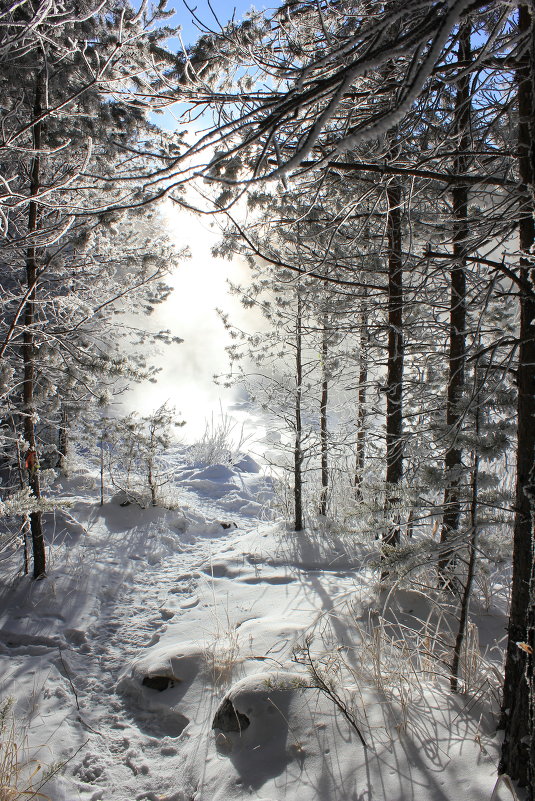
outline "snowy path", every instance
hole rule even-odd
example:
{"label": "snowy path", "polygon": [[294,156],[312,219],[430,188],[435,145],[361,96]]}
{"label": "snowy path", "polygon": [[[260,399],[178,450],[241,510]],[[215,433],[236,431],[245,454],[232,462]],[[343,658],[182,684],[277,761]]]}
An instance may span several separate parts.
{"label": "snowy path", "polygon": [[[177,513],[112,507],[89,526],[88,561],[99,562],[103,576],[97,617],[64,654],[78,696],[87,744],[67,771],[73,774],[81,799],[112,801],[164,798],[168,801],[190,799],[191,777],[203,772],[203,762],[218,759],[207,754],[212,717],[227,687],[240,676],[284,665],[303,631],[317,615],[316,607],[331,609],[328,583],[307,574],[291,575],[286,562],[312,561],[312,570],[326,566],[324,556],[310,547],[289,552],[274,549],[271,538],[263,544],[262,524],[250,514],[265,511],[255,498],[263,498],[268,489],[262,477],[232,473],[221,466],[186,475],[181,486],[182,510]],[[127,666],[162,641],[172,647],[184,641],[210,656],[213,675],[196,684],[173,712],[160,708],[160,694],[143,688],[144,695],[116,692],[118,678]],[[338,575],[335,592],[343,594],[344,579]],[[108,795],[110,786],[116,788],[112,797]],[[191,718],[191,707],[200,712]],[[123,530],[136,518],[136,525]]]}
{"label": "snowy path", "polygon": [[[85,675],[85,685],[79,695],[85,721],[102,736],[89,734],[85,756],[73,767],[82,797],[88,796],[92,801],[109,798],[110,788],[120,784],[112,798],[143,798],[142,785],[154,786],[150,764],[164,757],[166,762],[173,759],[172,739],[180,733],[181,728],[174,729],[170,723],[158,726],[154,719],[134,719],[131,711],[115,690],[118,678],[126,665],[138,656],[143,649],[157,642],[166,629],[168,619],[195,600],[195,567],[203,553],[198,546],[183,547],[179,553],[170,551],[155,564],[143,558],[141,547],[129,555],[130,567],[120,578],[113,603],[105,603],[99,620],[87,631],[87,640],[78,652],[71,651],[68,656],[75,662],[74,673],[77,677]],[[102,790],[95,789],[95,784],[103,784]],[[178,610],[172,601],[179,599]],[[155,746],[155,737],[160,744]]]}
{"label": "snowy path", "polygon": [[[176,469],[181,505],[174,511],[108,503],[99,508],[90,493],[79,492],[69,517],[50,527],[55,536],[48,580],[36,583],[23,576],[9,581],[0,596],[0,662],[3,694],[16,696],[18,713],[30,717],[29,741],[45,764],[65,759],[64,775],[58,775],[44,788],[52,801],[408,801],[449,801],[461,793],[465,801],[488,801],[493,782],[496,746],[484,707],[473,701],[467,715],[463,698],[451,696],[436,684],[404,685],[402,666],[395,669],[387,693],[374,687],[355,633],[377,601],[373,571],[364,569],[369,548],[344,539],[334,530],[290,534],[282,525],[261,521],[270,487],[260,474],[216,466]],[[328,657],[342,653],[350,665],[341,686],[364,730],[368,750],[326,696],[309,687],[303,668],[292,662],[293,649],[311,632]],[[214,713],[230,690],[234,706],[252,723],[246,732],[213,733]],[[412,701],[403,708],[389,692],[397,683]],[[399,615],[413,608],[416,596],[400,593]]]}
{"label": "snowy path", "polygon": [[[178,767],[182,759],[174,741],[184,730],[181,716],[163,716],[141,711],[115,692],[117,681],[123,669],[148,647],[155,645],[166,632],[170,621],[174,623],[199,604],[198,586],[210,571],[211,552],[237,531],[235,527],[251,526],[251,519],[233,511],[232,515],[222,514],[221,506],[210,497],[210,486],[206,485],[201,495],[181,485],[182,509],[177,513],[138,509],[134,506],[114,511],[124,517],[137,519],[137,525],[113,535],[119,542],[110,542],[110,529],[114,528],[113,521],[106,521],[106,525],[93,524],[91,536],[96,539],[91,549],[99,553],[97,558],[109,571],[102,591],[99,616],[88,628],[80,644],[71,643],[64,659],[72,672],[88,740],[85,756],[73,766],[81,797],[106,800],[109,787],[116,785],[120,775],[120,789],[115,790],[114,799],[152,798],[167,789],[173,798]],[[159,777],[155,780],[153,763],[158,766]],[[102,791],[95,789],[95,783],[104,785]],[[110,559],[102,559],[107,549]]]}

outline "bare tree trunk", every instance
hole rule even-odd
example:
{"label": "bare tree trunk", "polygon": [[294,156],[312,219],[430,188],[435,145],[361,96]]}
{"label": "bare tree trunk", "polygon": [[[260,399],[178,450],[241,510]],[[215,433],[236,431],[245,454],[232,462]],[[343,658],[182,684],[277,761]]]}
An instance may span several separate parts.
{"label": "bare tree trunk", "polygon": [[535,137],[535,95],[534,12],[532,6],[520,5],[519,10],[519,31],[531,37],[531,42],[517,71],[519,119],[518,137],[519,171],[523,187],[519,223],[519,234],[521,254],[520,277],[525,287],[520,294],[520,339],[517,376],[518,391],[517,434],[517,466],[512,589],[505,671],[501,725],[505,730],[499,772],[507,773],[522,786],[530,785],[531,799],[535,794],[535,776],[529,772],[530,754],[535,733],[530,727],[534,715],[530,690],[533,686],[533,655],[523,648],[528,636],[528,612],[530,608],[530,583],[533,579],[533,538],[530,502],[527,493],[534,461],[535,444],[535,296],[530,284],[530,272],[534,262],[528,256],[535,241],[534,209],[535,171],[534,159]]}
{"label": "bare tree trunk", "polygon": [[58,441],[59,463],[60,469],[65,470],[66,465],[68,446],[68,427],[69,423],[67,413],[64,407],[62,408],[61,419],[58,435]]}
{"label": "bare tree trunk", "polygon": [[100,455],[100,506],[102,507],[104,504],[104,442],[102,438],[101,442]]}
{"label": "bare tree trunk", "polygon": [[[29,566],[30,562],[29,555],[29,542],[31,535],[31,529],[30,518],[28,514],[24,512],[22,519],[21,529],[23,542],[23,574],[26,575],[29,573]],[[17,462],[17,468],[19,479],[20,488],[23,489],[25,484],[22,463],[20,444],[18,438],[16,442]]]}
{"label": "bare tree trunk", "polygon": [[147,478],[151,496],[151,505],[156,508],[157,504],[157,484],[154,475],[154,461],[151,455],[148,460],[147,467],[148,472],[147,474]]}
{"label": "bare tree trunk", "polygon": [[[462,422],[462,412],[460,406],[464,390],[465,378],[466,344],[466,245],[468,237],[468,186],[456,186],[452,191],[454,223],[453,254],[455,259],[451,274],[449,338],[449,363],[446,414],[447,435],[449,440],[445,456],[445,473],[446,483],[443,506],[444,510],[440,540],[441,544],[438,565],[440,585],[448,585],[448,575],[455,562],[454,541],[458,533],[461,516],[460,488],[462,481],[462,450],[458,443],[458,439]],[[454,160],[454,173],[461,175],[467,174],[469,167],[471,105],[470,90],[470,74],[466,74],[458,82],[456,98],[454,123],[458,152]],[[469,63],[471,59],[471,22],[465,19],[460,28],[458,60],[463,63]]]}
{"label": "bare tree trunk", "polygon": [[325,314],[323,320],[322,343],[322,389],[320,405],[320,436],[321,458],[321,489],[319,510],[319,514],[325,517],[327,513],[329,481],[328,462],[328,421],[327,417],[328,401],[328,393],[329,387],[327,366],[328,352],[328,344],[327,317]]}
{"label": "bare tree trunk", "polygon": [[402,404],[404,348],[403,333],[403,275],[401,221],[401,187],[398,181],[394,179],[387,188],[388,213],[387,220],[388,251],[388,355],[386,397],[387,404],[386,415],[386,494],[385,509],[386,527],[382,542],[386,545],[398,545],[400,540],[399,515],[395,510],[399,505],[399,490],[403,474],[403,431]]}
{"label": "bare tree trunk", "polygon": [[369,340],[368,321],[366,309],[361,313],[359,344],[359,366],[358,389],[357,426],[356,456],[354,485],[355,487],[355,497],[358,502],[362,502],[363,499],[362,488],[364,473],[366,446],[366,393],[368,377],[368,357],[367,348]]}
{"label": "bare tree trunk", "polygon": [[296,329],[296,381],[295,404],[295,429],[294,452],[294,531],[303,531],[302,465],[303,461],[302,442],[302,399],[303,377],[302,352],[302,303],[298,286]]}
{"label": "bare tree trunk", "polygon": [[153,420],[149,422],[149,436],[148,443],[147,466],[147,479],[151,496],[151,505],[155,508],[157,505],[158,484],[155,472],[156,463],[155,465],[157,446],[156,430],[157,426],[156,419],[153,418]]}
{"label": "bare tree trunk", "polygon": [[[28,483],[35,498],[41,498],[39,467],[35,434],[35,405],[34,401],[35,379],[35,359],[36,351],[34,330],[37,283],[38,279],[37,252],[34,236],[38,229],[38,202],[34,198],[29,203],[28,231],[30,244],[26,252],[26,277],[28,289],[32,289],[26,301],[24,317],[24,331],[22,352],[23,364],[23,405],[24,415],[23,420],[24,436],[28,446],[26,465],[28,470]],[[31,511],[30,520],[33,554],[33,578],[39,578],[45,575],[46,558],[42,524],[42,511]],[[40,188],[40,182],[42,123],[38,122],[33,126],[33,143],[34,155],[32,161],[30,188],[31,197],[36,198]],[[34,120],[41,116],[44,94],[44,75],[40,72],[36,80],[36,89],[34,109]]]}
{"label": "bare tree trunk", "polygon": [[[526,655],[526,663],[525,672],[528,685],[528,706],[529,710],[528,729],[529,752],[528,773],[528,783],[531,795],[531,801],[535,798],[535,678],[533,669],[535,658],[535,558],[532,558],[530,582],[530,590],[527,614],[527,626],[526,647],[523,651]],[[530,478],[530,487],[525,489],[529,498],[531,509],[532,543],[535,543],[535,459]]]}
{"label": "bare tree trunk", "polygon": [[[479,455],[476,442],[476,447],[473,454],[472,473],[471,479],[470,532],[467,576],[461,599],[459,623],[454,649],[451,671],[450,684],[452,692],[458,692],[460,661],[467,627],[469,607],[475,571],[478,537],[478,501],[479,479]],[[475,429],[476,439],[479,434],[480,406],[480,395],[477,383],[477,370],[476,368],[475,417]]]}

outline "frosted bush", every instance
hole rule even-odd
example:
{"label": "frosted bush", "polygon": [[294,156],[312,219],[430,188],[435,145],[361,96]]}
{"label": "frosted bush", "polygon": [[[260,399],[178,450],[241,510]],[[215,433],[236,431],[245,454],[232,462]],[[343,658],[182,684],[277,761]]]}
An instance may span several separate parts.
{"label": "frosted bush", "polygon": [[217,422],[212,414],[211,421],[206,423],[205,430],[200,440],[193,444],[188,451],[193,464],[213,465],[217,464],[234,465],[239,459],[244,445],[248,438],[245,436],[243,423],[238,429],[238,423],[225,413],[221,413]]}

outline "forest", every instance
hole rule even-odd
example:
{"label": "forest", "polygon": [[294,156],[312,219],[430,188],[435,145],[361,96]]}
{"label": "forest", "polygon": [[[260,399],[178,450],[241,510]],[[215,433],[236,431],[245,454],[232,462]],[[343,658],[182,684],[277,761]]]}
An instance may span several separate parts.
{"label": "forest", "polygon": [[[465,720],[468,740],[480,748],[469,801],[535,801],[535,384],[535,4],[471,0],[288,0],[272,9],[224,12],[120,0],[3,0],[0,4],[0,555],[1,588],[0,799],[216,801],[249,798],[292,801],[307,785],[310,801],[454,799],[473,769],[462,758],[463,736],[443,764],[438,753],[411,775],[407,737],[416,753],[439,739],[439,719]],[[252,325],[248,327],[221,303],[217,310],[226,339],[226,367],[214,382],[235,392],[266,429],[255,453],[225,414],[195,444],[183,444],[177,398],[146,415],[121,409],[128,387],[158,380],[155,353],[180,354],[181,337],[159,325],[159,313],[180,289],[180,265],[191,255],[168,223],[172,212],[180,222],[195,214],[218,228],[214,257],[240,262],[244,279],[228,288]],[[329,722],[321,746],[310,738],[320,712]],[[180,16],[195,21],[194,42],[181,35]],[[439,762],[445,781],[432,783]]]}

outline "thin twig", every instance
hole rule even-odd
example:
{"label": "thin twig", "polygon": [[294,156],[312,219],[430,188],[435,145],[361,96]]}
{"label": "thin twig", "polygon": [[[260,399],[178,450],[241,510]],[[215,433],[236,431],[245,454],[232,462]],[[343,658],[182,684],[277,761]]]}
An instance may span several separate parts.
{"label": "thin twig", "polygon": [[72,680],[67,666],[63,658],[61,648],[58,646],[59,657],[62,665],[64,673],[71,687],[79,714],[78,717],[79,722],[86,728],[92,732],[104,738],[105,736],[99,731],[95,729],[86,722],[82,716],[82,711],[80,706],[77,692]]}
{"label": "thin twig", "polygon": [[62,652],[60,646],[58,646],[58,651],[60,660],[66,677],[71,687],[73,694],[75,698],[77,708],[80,713],[81,710],[78,697],[77,692],[71,678],[69,671],[65,662],[63,658]]}
{"label": "thin twig", "polygon": [[[332,686],[326,683],[318,671],[317,666],[310,652],[310,645],[311,639],[307,637],[304,644],[300,650],[304,652],[306,664],[314,683],[314,686],[331,699],[331,700],[340,711],[357,734],[364,748],[369,749],[354,716],[349,710],[345,703]],[[302,663],[298,656],[294,653],[295,661]]]}

